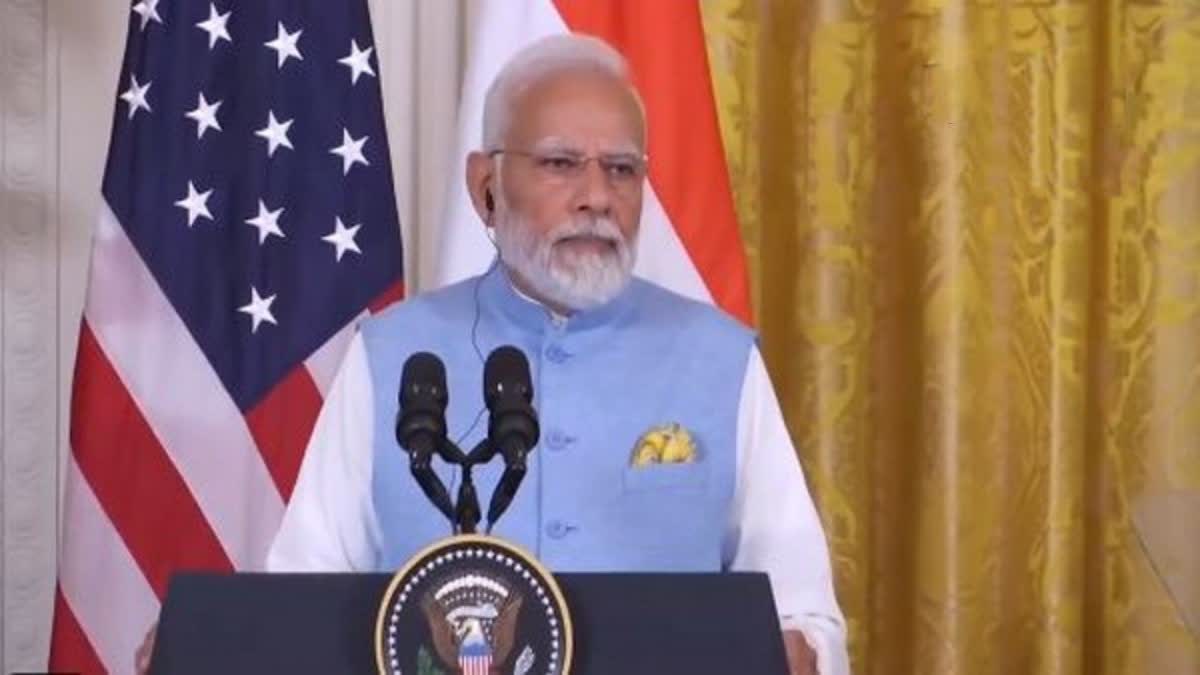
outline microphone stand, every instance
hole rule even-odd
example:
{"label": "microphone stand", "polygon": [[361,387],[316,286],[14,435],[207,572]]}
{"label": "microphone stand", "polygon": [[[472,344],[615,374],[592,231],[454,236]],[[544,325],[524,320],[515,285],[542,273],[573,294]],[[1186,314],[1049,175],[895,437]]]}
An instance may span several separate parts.
{"label": "microphone stand", "polygon": [[475,463],[472,459],[478,448],[469,454],[465,454],[460,451],[456,463],[461,469],[461,481],[458,493],[456,512],[458,531],[464,534],[474,534],[481,515],[481,509],[473,479],[473,467]]}
{"label": "microphone stand", "polygon": [[520,450],[502,451],[486,437],[476,445],[469,453],[465,453],[448,439],[441,439],[436,452],[444,461],[461,469],[461,480],[455,502],[451,503],[447,489],[432,467],[430,457],[410,454],[410,469],[426,496],[450,522],[456,534],[475,534],[482,515],[477,491],[473,477],[473,467],[489,463],[499,453],[504,459],[505,469],[494,490],[488,512],[488,523],[484,533],[489,534],[501,515],[506,511],[527,471],[526,457],[527,451]]}
{"label": "microphone stand", "polygon": [[431,457],[410,454],[410,470],[427,497],[450,522],[455,533],[474,534],[482,514],[473,480],[472,469],[474,462],[451,441],[442,438],[437,448],[437,453],[445,462],[459,467],[463,471],[456,502],[452,503],[447,488],[432,467]]}
{"label": "microphone stand", "polygon": [[520,450],[502,451],[486,437],[464,458],[463,467],[464,482],[460,489],[459,514],[464,512],[463,494],[469,494],[470,501],[464,505],[473,509],[467,512],[473,519],[471,523],[472,527],[479,522],[480,516],[479,505],[473,483],[469,483],[471,479],[471,470],[473,466],[489,463],[499,453],[505,461],[505,469],[493,492],[489,508],[485,533],[490,534],[499,517],[506,511],[526,473],[525,451]]}
{"label": "microphone stand", "polygon": [[489,505],[487,534],[490,533],[494,525],[508,508],[520,484],[524,479],[527,468],[524,452],[518,451],[514,452],[501,452],[505,465],[505,469],[495,488]]}
{"label": "microphone stand", "polygon": [[[459,525],[463,533],[476,533],[476,527],[481,518],[481,509],[473,480],[472,470],[475,465],[488,464],[497,452],[486,438],[481,441],[468,453],[461,457],[462,480],[459,491],[457,511]],[[486,533],[491,533],[490,521]]]}

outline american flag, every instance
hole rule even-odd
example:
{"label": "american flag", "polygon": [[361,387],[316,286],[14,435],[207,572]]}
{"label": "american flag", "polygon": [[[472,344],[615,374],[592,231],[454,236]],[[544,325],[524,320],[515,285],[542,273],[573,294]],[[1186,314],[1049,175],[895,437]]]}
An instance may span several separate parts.
{"label": "american flag", "polygon": [[400,296],[402,256],[374,46],[366,0],[138,0],[131,8],[127,45],[115,102],[115,112],[76,366],[62,544],[50,664],[52,671],[132,672],[135,649],[158,613],[171,572],[181,569],[240,570],[260,568],[296,479],[305,444],[356,319]]}

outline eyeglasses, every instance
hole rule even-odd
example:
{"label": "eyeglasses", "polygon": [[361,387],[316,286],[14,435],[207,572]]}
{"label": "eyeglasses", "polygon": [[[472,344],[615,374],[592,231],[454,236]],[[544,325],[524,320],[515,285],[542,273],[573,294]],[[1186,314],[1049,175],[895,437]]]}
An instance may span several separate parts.
{"label": "eyeglasses", "polygon": [[488,152],[489,157],[504,154],[519,156],[530,160],[538,174],[548,183],[565,184],[574,183],[583,176],[588,163],[595,160],[615,188],[626,190],[639,186],[647,173],[648,160],[647,156],[630,153],[614,153],[595,155],[588,155],[567,150],[554,150],[534,152],[511,149],[496,149]]}

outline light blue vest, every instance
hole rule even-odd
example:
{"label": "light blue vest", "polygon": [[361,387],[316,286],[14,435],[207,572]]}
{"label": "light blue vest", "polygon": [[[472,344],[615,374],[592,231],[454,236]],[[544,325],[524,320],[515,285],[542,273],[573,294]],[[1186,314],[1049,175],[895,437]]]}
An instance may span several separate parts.
{"label": "light blue vest", "polygon": [[[717,310],[637,279],[614,301],[557,323],[543,308],[517,295],[502,268],[495,265],[487,274],[408,300],[363,323],[362,330],[374,392],[373,500],[382,535],[379,569],[395,570],[418,550],[451,533],[449,525],[427,500],[409,473],[408,457],[393,439],[398,386],[404,361],[417,350],[435,352],[446,364],[450,400],[446,415],[451,437],[467,452],[486,434],[487,416],[482,397],[482,362],[495,347],[509,343],[524,351],[530,363],[542,435],[518,494],[493,533],[526,549],[555,571],[717,571],[733,556],[726,537],[735,477],[737,413],[753,333]],[[683,425],[696,438],[699,460],[691,464],[630,466],[639,437],[654,427],[674,422]],[[483,513],[504,465],[498,456],[491,465],[474,470]],[[457,488],[457,469],[436,461],[438,473],[454,495]]]}

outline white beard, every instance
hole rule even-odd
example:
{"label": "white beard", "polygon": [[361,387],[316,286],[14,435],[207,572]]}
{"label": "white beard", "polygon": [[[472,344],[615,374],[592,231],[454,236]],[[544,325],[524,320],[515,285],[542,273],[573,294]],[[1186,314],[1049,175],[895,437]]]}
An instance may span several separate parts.
{"label": "white beard", "polygon": [[[634,242],[626,240],[612,219],[581,216],[560,224],[541,238],[519,214],[505,210],[497,219],[496,242],[500,257],[509,269],[515,271],[534,293],[551,302],[575,311],[586,310],[606,303],[616,297],[630,281],[635,260]],[[612,250],[576,252],[554,244],[573,236],[594,236],[613,242]]]}

